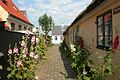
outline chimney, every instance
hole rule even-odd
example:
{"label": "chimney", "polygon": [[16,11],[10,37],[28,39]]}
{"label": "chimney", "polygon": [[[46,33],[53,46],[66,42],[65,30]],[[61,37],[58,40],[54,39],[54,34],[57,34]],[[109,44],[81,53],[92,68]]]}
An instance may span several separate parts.
{"label": "chimney", "polygon": [[21,10],[21,11],[27,18],[27,14],[26,10]]}

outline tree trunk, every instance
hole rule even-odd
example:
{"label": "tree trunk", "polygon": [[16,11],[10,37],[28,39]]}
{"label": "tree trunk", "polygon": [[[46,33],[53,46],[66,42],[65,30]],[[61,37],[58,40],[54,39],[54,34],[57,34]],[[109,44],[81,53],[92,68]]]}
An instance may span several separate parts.
{"label": "tree trunk", "polygon": [[48,36],[47,32],[45,35],[45,43],[47,49],[48,44],[47,40]]}

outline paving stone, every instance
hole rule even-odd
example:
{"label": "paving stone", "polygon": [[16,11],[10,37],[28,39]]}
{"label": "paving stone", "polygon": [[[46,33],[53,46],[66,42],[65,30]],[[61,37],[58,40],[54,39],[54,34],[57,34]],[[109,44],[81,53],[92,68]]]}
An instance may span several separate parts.
{"label": "paving stone", "polygon": [[69,62],[67,58],[66,59],[65,55],[61,54],[59,51],[59,46],[54,46],[50,48],[49,47],[48,52],[46,56],[46,59],[41,61],[40,62],[38,67],[36,71],[36,75],[39,76],[39,80],[76,80],[74,73],[71,68],[69,64]]}

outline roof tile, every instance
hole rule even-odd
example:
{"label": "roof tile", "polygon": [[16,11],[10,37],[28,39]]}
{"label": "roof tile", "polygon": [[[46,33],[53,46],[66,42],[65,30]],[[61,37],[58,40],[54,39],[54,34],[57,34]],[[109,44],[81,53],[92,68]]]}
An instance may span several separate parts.
{"label": "roof tile", "polygon": [[25,16],[17,7],[13,2],[12,0],[5,0],[8,2],[4,3],[3,4],[2,0],[0,0],[0,5],[10,14],[11,14],[16,17],[20,19],[21,20],[22,20],[31,25],[33,25],[27,18],[26,16],[25,18]]}

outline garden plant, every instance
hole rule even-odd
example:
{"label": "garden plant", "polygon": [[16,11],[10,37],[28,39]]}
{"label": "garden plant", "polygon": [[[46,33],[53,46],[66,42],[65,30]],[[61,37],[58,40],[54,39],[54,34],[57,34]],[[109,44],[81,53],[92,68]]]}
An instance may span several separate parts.
{"label": "garden plant", "polygon": [[[17,43],[15,43],[15,45],[13,49],[12,49],[10,44],[9,46],[8,53],[9,61],[8,59],[9,65],[9,67],[7,69],[9,73],[7,77],[9,78],[7,79],[14,80],[34,80],[35,78],[35,74],[36,66],[40,59],[41,58],[45,57],[45,52],[44,43],[41,38],[33,35],[31,39],[30,36],[28,32],[27,32],[25,36],[23,36],[22,41],[20,43],[20,47],[19,49]],[[29,41],[30,39],[30,44],[32,45],[29,45]]]}
{"label": "garden plant", "polygon": [[105,80],[108,74],[109,75],[113,75],[113,71],[112,69],[116,66],[113,66],[112,61],[113,57],[112,57],[114,53],[114,48],[115,50],[118,46],[118,41],[117,43],[116,38],[114,41],[112,45],[112,48],[111,48],[107,50],[106,51],[105,56],[98,56],[98,58],[99,58],[101,62],[98,65],[98,66],[95,65],[91,59],[90,61],[90,56],[92,53],[90,52],[90,48],[84,46],[84,42],[83,39],[81,39],[83,38],[79,39],[83,41],[80,41],[79,46],[78,44],[76,45],[72,45],[71,43],[70,47],[70,50],[67,49],[67,52],[66,49],[65,49],[67,45],[62,47],[65,47],[63,48],[65,53],[68,52],[67,55],[69,54],[70,57],[69,57],[71,65],[71,66],[75,72],[77,76],[78,80]]}

